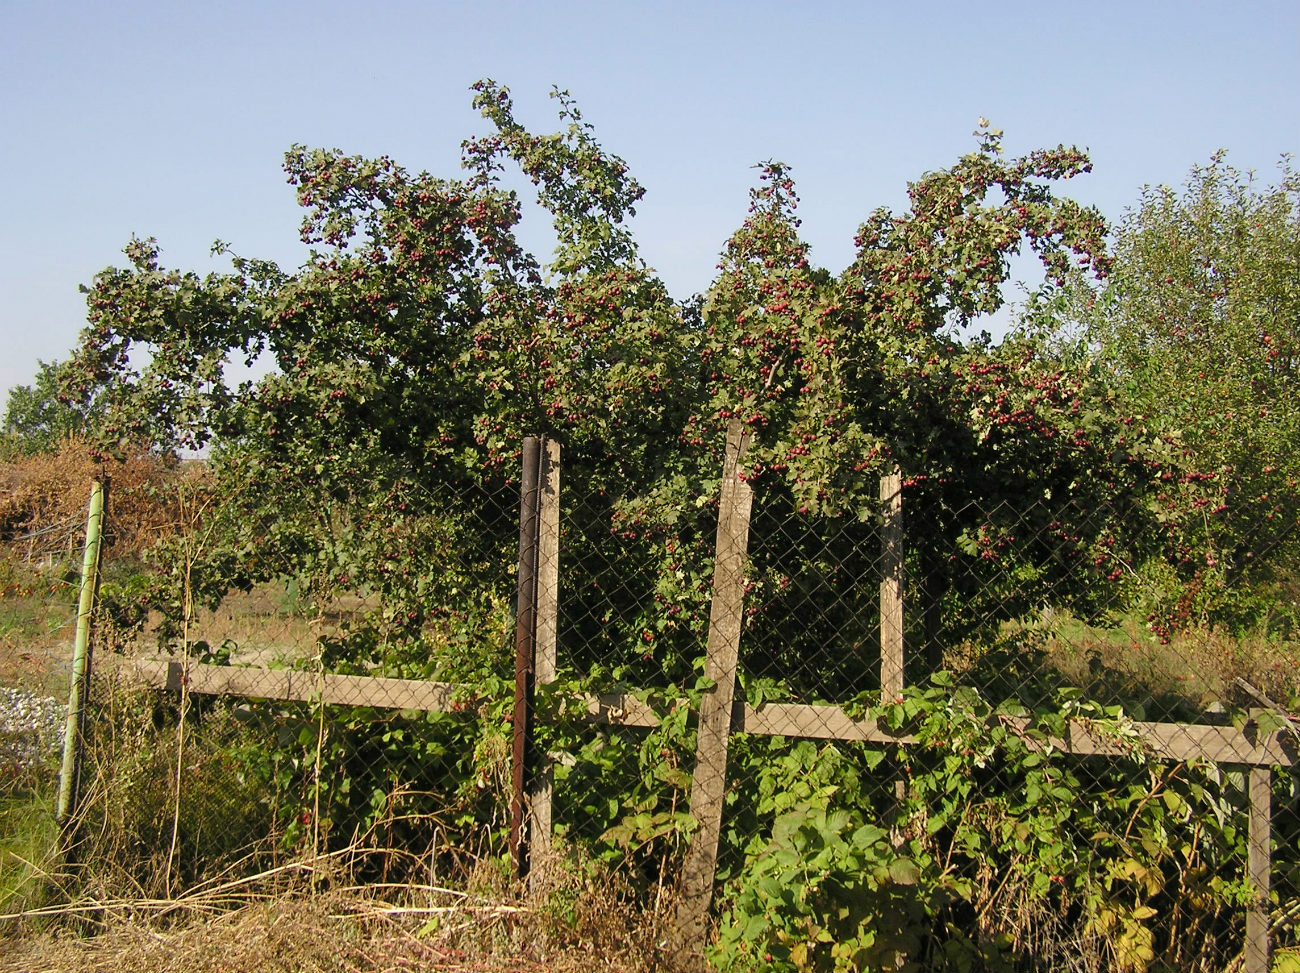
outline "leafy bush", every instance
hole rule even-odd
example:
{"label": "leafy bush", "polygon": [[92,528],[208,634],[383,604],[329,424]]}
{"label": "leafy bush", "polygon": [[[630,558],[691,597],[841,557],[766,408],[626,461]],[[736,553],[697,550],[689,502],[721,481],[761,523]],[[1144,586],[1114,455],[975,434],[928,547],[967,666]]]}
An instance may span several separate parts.
{"label": "leafy bush", "polygon": [[[889,731],[916,736],[917,746],[768,741],[742,743],[743,762],[736,772],[757,782],[742,866],[725,887],[721,932],[712,956],[723,969],[826,970],[884,969],[971,970],[1216,970],[1241,948],[1243,908],[1253,892],[1242,874],[1246,854],[1243,776],[1208,764],[1172,764],[1151,759],[1122,711],[1089,702],[1073,690],[1032,711],[1015,702],[997,706],[940,673],[930,688],[907,691],[899,701],[869,710]],[[1082,720],[1091,733],[1129,748],[1123,760],[1069,757],[1051,743],[1064,734],[1066,720]],[[906,782],[897,795],[885,782]]]}

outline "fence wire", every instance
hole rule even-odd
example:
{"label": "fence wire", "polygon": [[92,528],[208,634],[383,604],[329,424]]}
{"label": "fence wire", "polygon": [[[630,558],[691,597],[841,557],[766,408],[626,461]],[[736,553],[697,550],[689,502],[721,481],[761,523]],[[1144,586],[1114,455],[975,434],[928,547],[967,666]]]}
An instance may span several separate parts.
{"label": "fence wire", "polygon": [[[779,485],[756,480],[746,560],[736,697],[713,882],[711,961],[727,968],[1039,970],[1249,969],[1251,924],[1265,923],[1274,959],[1300,955],[1300,796],[1295,769],[1300,650],[1294,527],[1227,537],[1207,522],[1160,541],[1128,508],[1089,508],[1066,497],[967,496],[920,476],[902,480],[901,550],[890,554],[885,511],[874,496],[840,515],[810,512]],[[436,490],[405,484],[380,497],[322,493],[319,504],[295,507],[252,474],[244,495],[218,494],[197,471],[174,486],[173,520],[149,554],[106,564],[81,814],[82,854],[115,863],[124,883],[170,893],[239,869],[346,850],[382,881],[438,880],[508,856],[520,487],[516,471],[449,479]],[[614,487],[598,461],[572,462],[560,490],[556,680],[536,686],[531,792],[547,778],[550,827],[533,823],[534,868],[602,865],[623,872],[647,909],[670,900],[700,822],[690,814],[700,701],[716,688],[705,676],[718,506],[716,483],[661,494]],[[881,677],[889,594],[880,582],[896,567],[901,576],[904,689]],[[1268,796],[1267,894],[1260,887],[1258,812],[1261,782]]]}
{"label": "fence wire", "polygon": [[[996,501],[928,495],[920,478],[904,485],[905,691],[881,697],[883,510],[832,517],[808,515],[783,493],[755,488],[738,678],[748,715],[801,704],[795,722],[752,719],[731,740],[716,881],[719,955],[801,968],[924,969],[1250,969],[1249,912],[1268,929],[1275,958],[1294,954],[1300,885],[1294,850],[1298,830],[1294,708],[1297,656],[1294,576],[1275,568],[1250,573],[1296,541],[1284,531],[1244,539],[1230,572],[1121,539],[1115,525],[1129,510],[1090,510],[1050,497]],[[562,833],[658,882],[666,856],[684,856],[694,822],[687,816],[695,742],[693,718],[705,643],[706,591],[689,588],[695,624],[660,640],[650,581],[642,578],[639,597],[627,582],[605,582],[581,605],[562,597],[560,659],[616,659],[617,688],[652,705],[657,726],[618,726],[626,712],[563,741],[554,816]],[[659,538],[608,543],[604,563],[630,579],[678,542],[668,530]],[[1258,825],[1250,820],[1262,772],[1270,792],[1268,891],[1261,894]],[[658,584],[682,592],[675,562],[660,565]],[[1275,731],[1272,758],[1254,747]],[[629,659],[639,636],[654,649]],[[611,622],[624,627],[607,651]],[[570,622],[577,609],[593,626]]]}

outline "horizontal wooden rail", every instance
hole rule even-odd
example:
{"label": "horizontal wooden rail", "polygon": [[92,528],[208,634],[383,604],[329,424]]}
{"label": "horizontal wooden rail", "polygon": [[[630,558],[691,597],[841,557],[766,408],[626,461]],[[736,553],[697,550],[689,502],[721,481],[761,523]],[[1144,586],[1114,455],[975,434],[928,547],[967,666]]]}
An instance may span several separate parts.
{"label": "horizontal wooden rail", "polygon": [[134,662],[135,671],[152,687],[179,691],[187,679],[189,692],[210,695],[225,695],[264,699],[287,700],[408,710],[443,712],[451,711],[456,684],[380,677],[322,674],[299,670],[192,664],[187,669],[180,661],[161,659],[139,659]]}
{"label": "horizontal wooden rail", "polygon": [[[1180,761],[1199,759],[1258,766],[1292,766],[1300,764],[1300,748],[1290,734],[1274,733],[1262,737],[1231,726],[1146,722],[1134,721],[1125,727],[1132,732],[1121,738],[1108,737],[1104,728],[1093,721],[1078,718],[1067,723],[1067,737],[1047,740],[1054,749],[1082,755],[1122,755],[1137,747],[1147,747],[1159,758]],[[733,731],[751,734],[876,743],[916,744],[915,737],[897,734],[879,725],[873,717],[855,718],[838,705],[769,703],[757,707],[737,702],[733,719]],[[658,721],[650,707],[630,695],[605,695],[589,702],[588,713],[605,722],[634,726],[654,726]],[[1032,725],[1029,719],[1002,717],[1003,722],[1014,732],[1024,732]]]}
{"label": "horizontal wooden rail", "polygon": [[[320,674],[303,671],[193,664],[188,667],[189,691],[194,693],[439,712],[451,711],[456,691],[470,688],[453,684],[379,677]],[[1050,739],[1051,746],[1065,752],[1087,755],[1121,755],[1137,747],[1148,747],[1158,758],[1181,761],[1198,759],[1255,766],[1300,766],[1300,750],[1293,734],[1275,733],[1264,736],[1230,726],[1145,722],[1127,723],[1128,734],[1121,738],[1108,737],[1103,727],[1081,718],[1068,723],[1067,737]],[[915,744],[915,737],[894,734],[869,717],[855,718],[836,705],[769,703],[757,706],[736,702],[733,714],[733,731],[752,734],[877,743]],[[631,694],[586,695],[586,717],[609,725],[653,728],[659,721],[654,708]],[[148,685],[179,692],[186,671],[182,663],[172,659],[137,659],[133,666]],[[1023,732],[1031,723],[1026,718],[1001,718],[1012,731]]]}

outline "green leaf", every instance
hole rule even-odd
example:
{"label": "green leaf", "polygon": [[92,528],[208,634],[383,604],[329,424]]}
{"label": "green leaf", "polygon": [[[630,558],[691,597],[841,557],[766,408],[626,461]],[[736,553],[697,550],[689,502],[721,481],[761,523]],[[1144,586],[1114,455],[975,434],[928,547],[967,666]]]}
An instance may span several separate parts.
{"label": "green leaf", "polygon": [[888,867],[888,873],[890,878],[895,884],[909,886],[917,884],[920,878],[920,870],[915,862],[907,858],[899,858],[891,862]]}
{"label": "green leaf", "polygon": [[1257,732],[1261,736],[1267,736],[1284,729],[1289,729],[1293,727],[1292,722],[1285,716],[1270,710],[1261,710],[1255,714],[1254,721]]}
{"label": "green leaf", "polygon": [[876,826],[868,824],[860,827],[853,832],[850,838],[850,843],[857,849],[869,849],[888,837],[888,832]]}

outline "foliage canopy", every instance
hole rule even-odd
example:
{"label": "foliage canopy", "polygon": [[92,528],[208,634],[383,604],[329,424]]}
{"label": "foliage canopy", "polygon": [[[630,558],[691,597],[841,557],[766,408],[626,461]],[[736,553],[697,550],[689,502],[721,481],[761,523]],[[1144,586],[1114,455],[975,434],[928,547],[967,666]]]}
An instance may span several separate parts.
{"label": "foliage canopy", "polygon": [[1278,184],[1269,187],[1230,166],[1221,151],[1205,166],[1194,167],[1183,190],[1149,186],[1116,230],[1113,273],[1101,289],[1079,280],[1048,292],[1033,313],[1049,325],[1072,359],[1091,366],[1134,421],[1167,446],[1171,463],[1152,499],[1167,526],[1162,561],[1176,569],[1186,595],[1172,616],[1155,620],[1163,628],[1189,622],[1250,621],[1267,607],[1242,595],[1293,579],[1300,522],[1300,335],[1300,179],[1284,159]]}
{"label": "foliage canopy", "polygon": [[60,398],[58,373],[60,366],[57,362],[38,362],[38,370],[32,385],[17,385],[8,391],[0,449],[0,459],[57,452],[62,445],[83,434],[97,411],[93,396],[87,396],[77,405]]}
{"label": "foliage canopy", "polygon": [[[906,212],[875,211],[861,224],[852,263],[837,275],[809,264],[789,169],[774,161],[763,166],[747,220],[723,248],[717,279],[703,299],[676,300],[640,257],[627,223],[643,193],[620,158],[605,151],[567,93],[557,92],[561,130],[538,136],[518,122],[508,90],[484,80],[473,96],[490,132],[464,142],[464,174],[455,180],[410,172],[393,161],[294,146],[284,165],[305,212],[301,232],[311,258],[295,271],[232,254],[232,271],[205,276],[164,268],[152,239],[128,245],[129,267],[101,272],[89,293],[89,326],[70,370],[69,393],[107,389],[100,451],[144,438],[170,446],[212,446],[212,468],[233,524],[229,547],[244,584],[272,572],[311,573],[321,591],[342,586],[380,592],[397,607],[389,615],[422,622],[439,582],[433,556],[421,565],[411,540],[422,518],[451,527],[435,514],[512,475],[522,435],[540,433],[563,441],[567,489],[605,499],[586,536],[614,528],[665,566],[686,561],[687,579],[646,576],[655,597],[626,632],[640,658],[649,632],[659,664],[676,679],[696,654],[698,631],[665,614],[670,604],[699,602],[706,587],[707,498],[718,475],[723,428],[741,417],[752,439],[746,476],[762,481],[767,504],[812,518],[874,515],[876,476],[900,464],[921,507],[914,537],[970,546],[977,558],[1032,557],[1034,544],[1068,547],[1058,566],[1110,559],[1147,461],[1115,448],[1120,419],[1089,378],[1042,360],[1030,343],[961,338],[963,326],[1003,306],[1009,258],[1025,246],[1040,256],[1052,278],[1107,270],[1101,215],[1053,193],[1053,184],[1089,170],[1085,155],[1065,146],[1008,159],[999,130],[980,128],[973,152],[911,184]],[[502,182],[506,165],[518,166],[552,220],[559,247],[546,262],[523,249],[517,234],[524,202]],[[235,357],[275,366],[261,379],[229,383],[223,367]],[[1033,505],[1048,533],[1017,542],[1007,525]],[[472,532],[488,546],[510,543],[504,520]],[[1002,591],[1006,612],[1022,607]]]}

